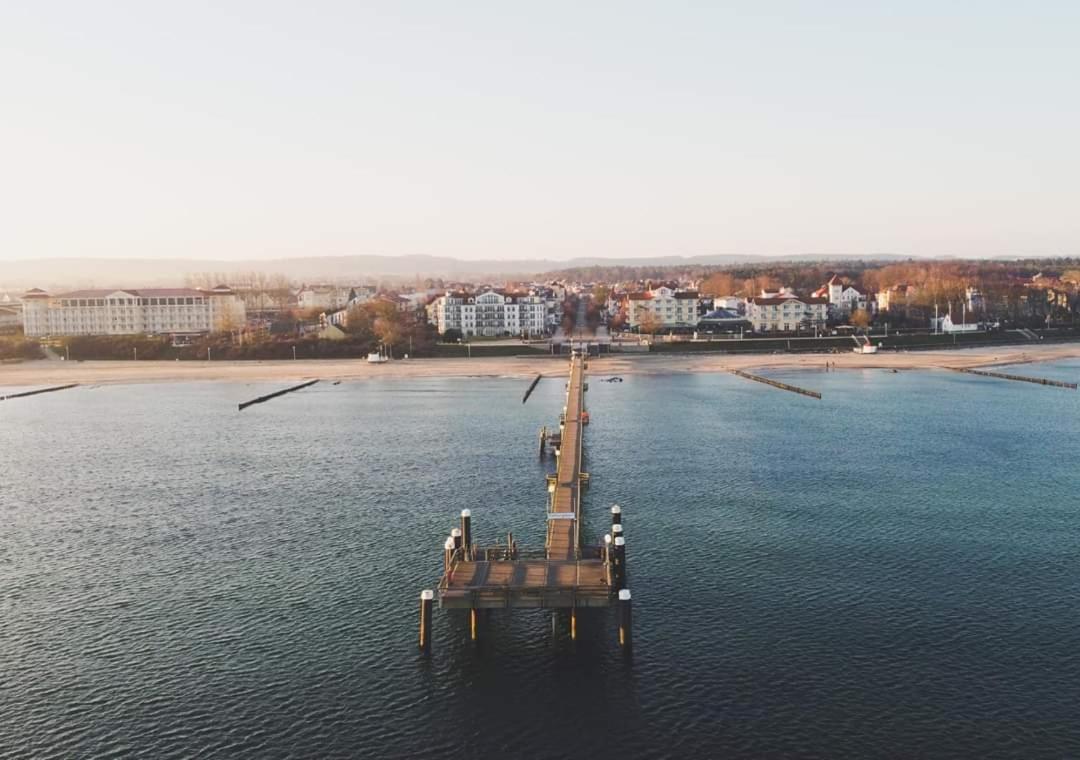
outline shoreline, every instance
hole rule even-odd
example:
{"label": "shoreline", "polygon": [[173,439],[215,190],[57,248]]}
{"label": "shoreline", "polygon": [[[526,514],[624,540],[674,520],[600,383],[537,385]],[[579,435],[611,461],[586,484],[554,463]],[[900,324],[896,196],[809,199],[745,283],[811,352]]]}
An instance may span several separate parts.
{"label": "shoreline", "polygon": [[[566,363],[546,357],[493,357],[466,359],[421,359],[399,360],[382,365],[371,365],[362,359],[182,362],[113,360],[74,362],[42,360],[0,365],[0,386],[26,386],[71,384],[134,384],[154,382],[191,382],[195,381],[260,382],[318,379],[330,381],[349,380],[463,377],[531,378],[540,372],[546,376],[567,375]],[[918,370],[989,367],[1080,358],[1080,344],[1068,343],[1033,346],[976,347],[937,351],[892,352],[868,355],[850,354],[611,354],[589,360],[594,375],[645,375],[781,369],[823,369],[826,362],[836,369],[879,369]]]}

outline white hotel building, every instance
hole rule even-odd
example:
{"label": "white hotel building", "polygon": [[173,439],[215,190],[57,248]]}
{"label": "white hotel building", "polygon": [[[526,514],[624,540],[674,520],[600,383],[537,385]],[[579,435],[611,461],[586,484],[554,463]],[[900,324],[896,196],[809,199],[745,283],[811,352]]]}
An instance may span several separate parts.
{"label": "white hotel building", "polygon": [[510,294],[495,290],[489,290],[479,294],[459,292],[449,292],[435,299],[428,307],[429,322],[436,325],[440,335],[450,329],[460,330],[464,336],[541,336],[545,334],[548,308],[546,298],[537,294]]}
{"label": "white hotel building", "polygon": [[54,296],[35,288],[23,296],[25,334],[29,337],[53,335],[118,335],[151,333],[176,335],[220,332],[243,327],[246,319],[245,307],[241,299],[228,287],[219,286],[209,290],[195,289],[156,289],[82,290]]}
{"label": "white hotel building", "polygon": [[747,299],[746,316],[755,332],[790,332],[824,326],[827,318],[828,299],[823,297],[802,297],[794,295],[790,290],[783,290],[777,293],[765,293],[761,296]]}
{"label": "white hotel building", "polygon": [[694,291],[677,291],[667,287],[659,287],[650,291],[628,294],[625,301],[628,326],[632,329],[639,328],[649,314],[660,329],[678,328],[695,328],[699,321],[699,309],[700,301],[699,294]]}

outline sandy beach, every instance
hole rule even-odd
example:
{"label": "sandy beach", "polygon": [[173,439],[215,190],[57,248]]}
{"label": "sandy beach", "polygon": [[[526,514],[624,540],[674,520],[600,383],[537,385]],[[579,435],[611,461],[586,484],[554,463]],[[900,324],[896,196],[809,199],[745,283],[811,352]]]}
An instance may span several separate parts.
{"label": "sandy beach", "polygon": [[[377,378],[468,377],[530,377],[540,373],[551,376],[566,373],[566,362],[553,358],[542,357],[398,360],[384,365],[371,365],[360,359],[337,360],[168,362],[162,361],[99,361],[71,362],[43,360],[0,365],[0,386],[30,386],[75,383],[88,384],[123,384],[153,382],[204,381],[256,382],[301,380],[315,378],[326,380],[359,380]],[[968,368],[1080,358],[1080,343],[1027,346],[980,348],[943,351],[892,352],[873,355],[843,354],[809,354],[741,355],[719,354],[683,355],[660,354],[640,355],[613,355],[591,360],[590,372],[599,375],[657,374],[779,368],[823,369],[826,361],[838,369],[883,368],[902,370]]]}

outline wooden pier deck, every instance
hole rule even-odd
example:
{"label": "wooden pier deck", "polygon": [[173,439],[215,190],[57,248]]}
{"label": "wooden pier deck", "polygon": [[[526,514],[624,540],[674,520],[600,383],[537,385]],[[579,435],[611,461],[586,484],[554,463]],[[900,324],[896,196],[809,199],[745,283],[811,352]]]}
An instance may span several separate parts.
{"label": "wooden pier deck", "polygon": [[580,557],[580,530],[581,506],[580,493],[582,468],[583,430],[582,413],[584,409],[584,356],[576,355],[571,358],[571,372],[567,387],[567,400],[560,426],[561,438],[555,480],[551,497],[547,528],[546,551],[548,560],[572,560]]}
{"label": "wooden pier deck", "polygon": [[585,356],[574,354],[571,360],[565,407],[560,420],[561,442],[558,451],[555,475],[549,477],[549,501],[546,540],[543,556],[525,558],[515,545],[481,548],[463,543],[460,548],[447,546],[446,570],[437,589],[438,604],[443,608],[537,607],[550,608],[605,607],[614,604],[616,592],[605,552],[599,547],[583,547],[580,525],[582,514],[581,492],[585,379]]}

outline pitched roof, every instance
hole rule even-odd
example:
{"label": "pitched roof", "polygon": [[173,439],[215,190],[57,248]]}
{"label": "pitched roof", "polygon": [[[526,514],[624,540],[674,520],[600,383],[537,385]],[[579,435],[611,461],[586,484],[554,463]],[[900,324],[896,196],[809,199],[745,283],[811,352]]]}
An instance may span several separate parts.
{"label": "pitched roof", "polygon": [[718,310],[711,311],[702,317],[702,320],[745,320],[745,317],[731,310],[725,309],[716,309]]}
{"label": "pitched roof", "polygon": [[[122,288],[118,289],[90,289],[73,291],[60,294],[59,298],[103,298],[118,292],[137,297],[192,297],[205,295],[206,291],[190,288],[172,288],[134,289]],[[226,292],[231,293],[232,291],[219,285],[210,292],[222,293]]]}

